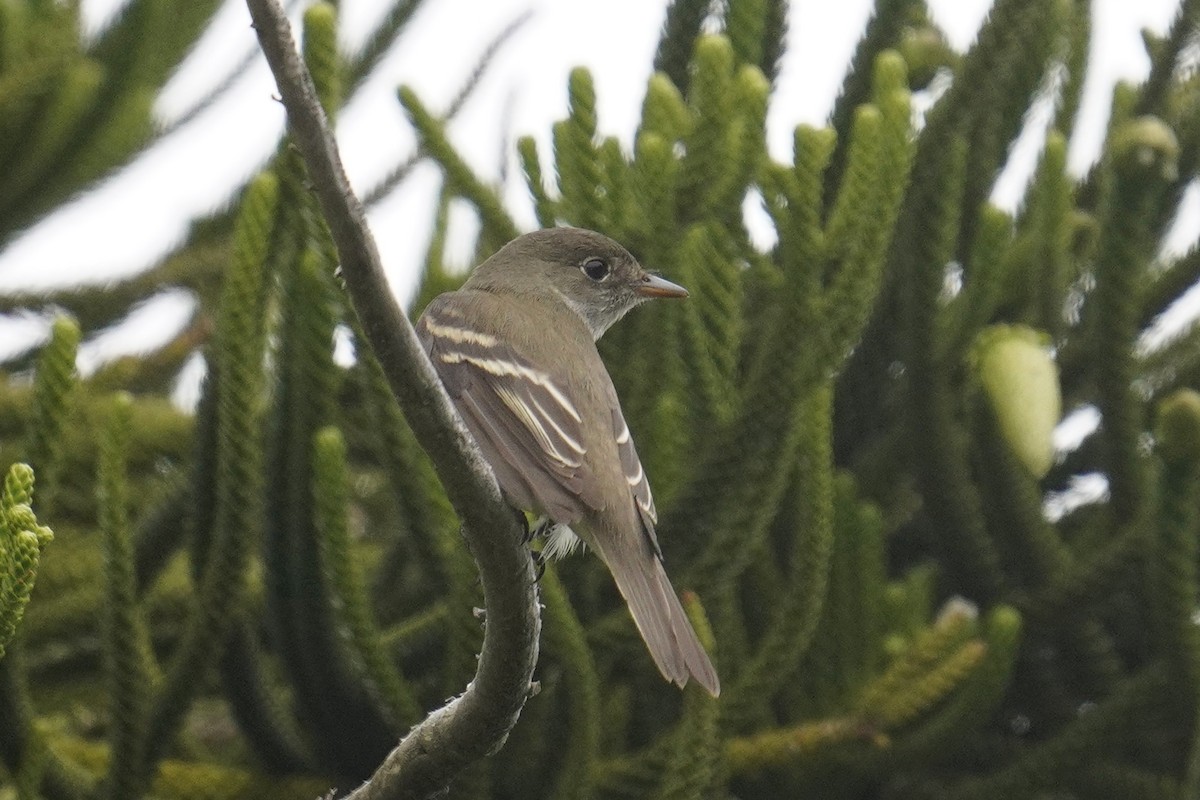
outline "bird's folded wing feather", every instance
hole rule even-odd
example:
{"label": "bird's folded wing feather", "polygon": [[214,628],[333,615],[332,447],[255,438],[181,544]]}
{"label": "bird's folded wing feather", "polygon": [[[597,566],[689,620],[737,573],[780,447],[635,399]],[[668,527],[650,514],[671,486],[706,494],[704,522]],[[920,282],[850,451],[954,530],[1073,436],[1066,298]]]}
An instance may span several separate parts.
{"label": "bird's folded wing feather", "polygon": [[656,555],[661,559],[662,555],[655,531],[657,520],[657,514],[647,477],[641,463],[628,427],[613,392],[612,405],[613,431],[623,472],[632,494],[640,523],[643,531]]}
{"label": "bird's folded wing feather", "polygon": [[496,474],[502,489],[517,503],[548,514],[556,521],[571,524],[589,510],[603,507],[601,487],[587,468],[580,415],[565,389],[546,370],[534,365],[500,338],[472,326],[466,316],[439,298],[426,310],[417,327],[418,336],[446,388]]}

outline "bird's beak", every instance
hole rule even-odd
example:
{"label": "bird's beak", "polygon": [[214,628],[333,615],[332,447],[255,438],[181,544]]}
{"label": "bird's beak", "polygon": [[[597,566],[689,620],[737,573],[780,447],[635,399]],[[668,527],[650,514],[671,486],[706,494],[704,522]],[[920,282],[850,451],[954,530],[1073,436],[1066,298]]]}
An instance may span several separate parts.
{"label": "bird's beak", "polygon": [[635,293],[643,297],[650,298],[664,297],[669,298],[684,298],[688,296],[688,292],[685,288],[656,275],[646,273],[634,288]]}

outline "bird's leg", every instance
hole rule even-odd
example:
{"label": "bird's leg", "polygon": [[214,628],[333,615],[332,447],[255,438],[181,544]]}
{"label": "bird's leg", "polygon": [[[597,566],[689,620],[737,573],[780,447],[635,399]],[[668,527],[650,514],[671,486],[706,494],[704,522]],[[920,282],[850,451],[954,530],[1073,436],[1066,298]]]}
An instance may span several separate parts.
{"label": "bird's leg", "polygon": [[530,525],[528,517],[524,511],[516,508],[512,508],[517,520],[518,524],[524,532],[523,539],[523,543],[528,544],[532,541],[536,533],[535,528]]}
{"label": "bird's leg", "polygon": [[[528,545],[538,538],[543,537],[554,524],[547,516],[543,516],[530,523],[524,512],[518,511],[521,523],[526,531],[524,541]],[[535,582],[541,579],[545,571],[546,559],[542,551],[535,551],[531,549],[531,555],[535,570]]]}
{"label": "bird's leg", "polygon": [[543,552],[531,550],[531,554],[535,571],[535,582],[539,582],[543,576],[545,571],[547,560]]}
{"label": "bird's leg", "polygon": [[549,530],[553,527],[554,523],[548,516],[540,516],[533,524],[530,530],[529,536],[530,540],[537,538],[545,537]]}
{"label": "bird's leg", "polygon": [[[542,516],[534,523],[531,538],[545,538],[554,525],[554,522],[547,516]],[[540,581],[545,571],[547,560],[546,552],[544,549],[534,553],[534,563],[536,575],[536,580]]]}

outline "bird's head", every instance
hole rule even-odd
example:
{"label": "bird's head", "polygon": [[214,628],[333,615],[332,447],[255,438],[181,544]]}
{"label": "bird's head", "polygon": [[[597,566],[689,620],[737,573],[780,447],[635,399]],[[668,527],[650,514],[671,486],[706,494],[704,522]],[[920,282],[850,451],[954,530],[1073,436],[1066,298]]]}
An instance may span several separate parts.
{"label": "bird's head", "polygon": [[647,272],[627,250],[611,238],[589,230],[563,227],[540,230],[518,237],[476,268],[465,287],[491,291],[507,291],[563,302],[581,317],[596,339],[633,307],[649,299],[660,297],[685,297],[689,294],[683,287]]}

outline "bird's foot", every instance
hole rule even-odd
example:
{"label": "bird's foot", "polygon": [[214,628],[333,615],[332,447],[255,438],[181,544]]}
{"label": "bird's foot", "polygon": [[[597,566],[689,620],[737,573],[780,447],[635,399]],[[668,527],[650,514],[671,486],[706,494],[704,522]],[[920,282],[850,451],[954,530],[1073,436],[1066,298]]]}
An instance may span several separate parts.
{"label": "bird's foot", "polygon": [[523,537],[523,542],[528,545],[537,534],[537,523],[530,524],[528,517],[524,511],[514,508],[513,510],[516,516],[518,524],[524,532]]}
{"label": "bird's foot", "polygon": [[531,555],[535,573],[535,582],[540,582],[545,572],[547,561],[546,557],[542,551],[531,551]]}
{"label": "bird's foot", "polygon": [[544,538],[554,525],[553,521],[547,516],[541,516],[534,521],[528,528],[528,542],[538,538]]}

